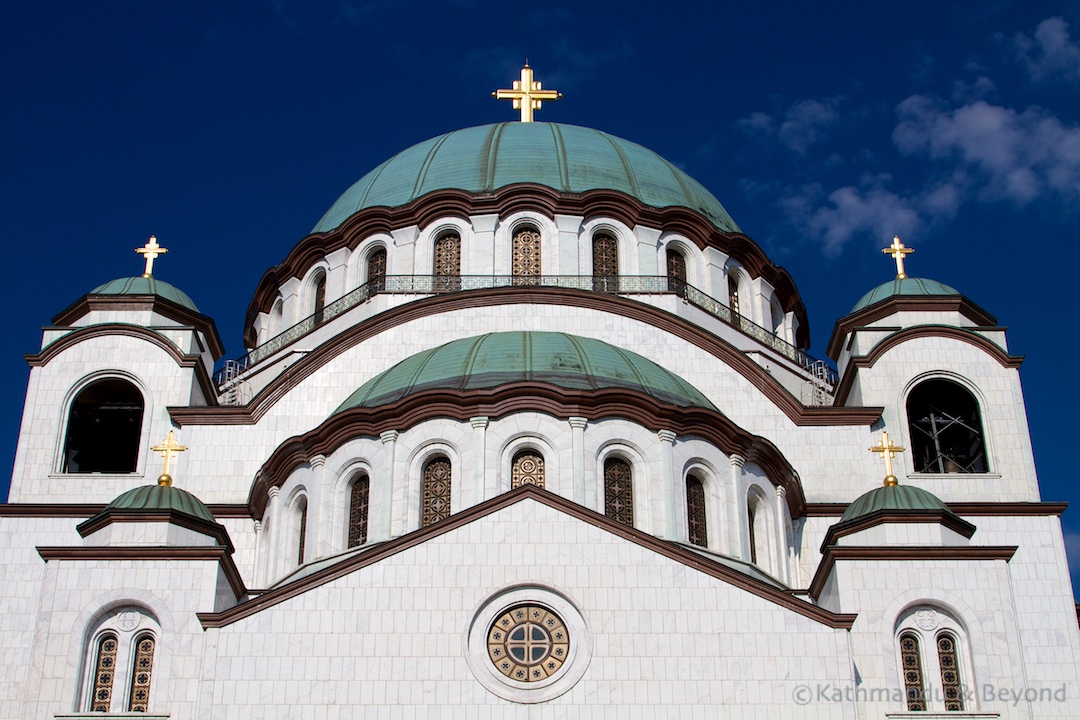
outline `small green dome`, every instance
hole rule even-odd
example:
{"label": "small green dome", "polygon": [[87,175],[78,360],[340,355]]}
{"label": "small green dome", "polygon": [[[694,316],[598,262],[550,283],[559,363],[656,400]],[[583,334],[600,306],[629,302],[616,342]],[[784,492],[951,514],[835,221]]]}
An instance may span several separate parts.
{"label": "small green dome", "polygon": [[902,511],[906,512],[931,511],[940,511],[951,512],[944,502],[928,491],[909,485],[882,486],[864,494],[851,503],[842,515],[840,523],[859,518],[880,511]]}
{"label": "small green dome", "polygon": [[137,276],[116,279],[99,286],[90,292],[91,295],[156,295],[198,313],[198,308],[187,294],[170,284],[152,277]]}
{"label": "small green dome", "polygon": [[888,298],[896,296],[959,296],[960,292],[949,286],[934,280],[921,278],[897,278],[892,281],[879,285],[867,293],[856,303],[851,312],[853,313]]}
{"label": "small green dome", "polygon": [[105,509],[103,514],[113,510],[126,512],[147,511],[175,511],[212,523],[217,523],[211,512],[203,502],[190,493],[174,486],[164,486],[159,484],[138,487],[123,493],[111,502]]}
{"label": "small green dome", "polygon": [[681,378],[640,355],[597,340],[562,333],[517,331],[494,333],[457,340],[409,357],[365,383],[335,410],[334,414],[356,407],[374,407],[393,402],[412,394],[432,389],[451,389],[464,390],[493,388],[510,383],[527,381],[548,383],[569,390],[591,390],[614,387],[636,390],[663,402],[683,407],[701,407],[716,410],[715,406],[698,390]]}
{"label": "small green dome", "polygon": [[330,208],[312,231],[325,233],[336,228],[357,211],[376,206],[398,207],[435,190],[458,189],[475,193],[489,193],[509,185],[529,182],[544,185],[560,192],[579,193],[595,189],[618,189],[651,207],[681,206],[700,212],[723,231],[740,231],[725,209],[710,192],[671,163],[642,146],[590,128],[543,122],[505,122],[457,130],[425,141],[396,154],[353,184]]}

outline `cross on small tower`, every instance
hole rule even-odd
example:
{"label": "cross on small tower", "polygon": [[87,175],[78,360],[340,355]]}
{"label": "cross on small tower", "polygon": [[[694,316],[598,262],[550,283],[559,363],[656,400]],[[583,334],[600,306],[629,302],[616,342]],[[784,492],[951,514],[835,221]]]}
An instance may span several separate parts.
{"label": "cross on small tower", "polygon": [[884,480],[885,486],[894,486],[898,484],[898,480],[893,473],[893,465],[892,461],[898,452],[903,452],[904,448],[894,445],[889,439],[887,431],[883,431],[881,442],[876,446],[869,448],[869,451],[879,454],[884,459],[886,468],[886,476]]}
{"label": "cross on small tower", "polygon": [[904,257],[909,254],[915,252],[915,250],[904,246],[897,234],[890,246],[882,249],[883,253],[891,255],[896,260],[897,276],[898,279],[904,279],[908,277],[905,272],[904,263]]}
{"label": "cross on small tower", "polygon": [[168,252],[166,248],[160,247],[157,242],[156,236],[151,236],[144,247],[135,249],[136,252],[144,256],[146,263],[143,277],[149,278],[152,277],[152,272],[154,260],[158,257]]}
{"label": "cross on small tower", "polygon": [[188,449],[176,442],[175,436],[173,430],[169,430],[166,440],[161,444],[152,447],[151,451],[160,453],[164,460],[164,466],[162,475],[158,479],[159,485],[166,486],[171,486],[172,482],[172,478],[169,474],[170,464],[173,456],[178,453],[186,451]]}
{"label": "cross on small tower", "polygon": [[540,82],[533,80],[533,72],[527,62],[521,72],[520,81],[513,81],[513,89],[500,89],[492,93],[493,97],[500,100],[509,99],[513,101],[513,109],[520,109],[520,122],[533,122],[533,111],[541,108],[543,100],[555,101],[562,97],[562,93],[551,90],[542,90]]}

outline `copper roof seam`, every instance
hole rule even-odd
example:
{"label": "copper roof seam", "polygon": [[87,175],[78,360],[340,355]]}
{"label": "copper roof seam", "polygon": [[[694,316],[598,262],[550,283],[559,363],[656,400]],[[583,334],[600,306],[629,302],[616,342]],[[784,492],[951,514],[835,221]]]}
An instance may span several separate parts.
{"label": "copper roof seam", "polygon": [[427,153],[418,172],[414,187],[409,199],[410,202],[422,194],[422,189],[429,169],[436,155],[441,147],[449,138],[452,133],[447,133],[438,138],[431,149]]}
{"label": "copper roof seam", "polygon": [[[626,173],[627,180],[632,190],[632,195],[648,205],[643,197],[642,197],[632,165],[618,144],[613,140],[611,136],[604,132],[598,130],[598,134],[606,140],[612,147],[619,158],[622,165]],[[685,195],[685,186],[683,189]]]}

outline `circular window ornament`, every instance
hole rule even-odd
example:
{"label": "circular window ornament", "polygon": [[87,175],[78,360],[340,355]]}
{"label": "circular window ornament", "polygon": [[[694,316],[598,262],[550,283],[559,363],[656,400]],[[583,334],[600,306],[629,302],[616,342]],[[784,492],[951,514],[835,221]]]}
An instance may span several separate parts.
{"label": "circular window ornament", "polygon": [[499,697],[519,703],[537,703],[555,698],[571,689],[583,675],[590,659],[589,637],[582,615],[566,597],[548,588],[534,587],[516,587],[498,593],[484,602],[476,613],[468,630],[466,660],[475,677],[487,689]]}

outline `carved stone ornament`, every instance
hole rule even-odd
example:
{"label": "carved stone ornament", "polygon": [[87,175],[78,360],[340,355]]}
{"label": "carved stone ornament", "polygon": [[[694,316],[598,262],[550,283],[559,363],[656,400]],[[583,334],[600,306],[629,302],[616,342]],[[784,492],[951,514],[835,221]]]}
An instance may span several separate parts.
{"label": "carved stone ornament", "polygon": [[119,614],[117,620],[117,627],[126,632],[130,632],[140,625],[142,618],[141,614],[136,611],[124,611]]}
{"label": "carved stone ornament", "polygon": [[915,618],[915,622],[918,627],[925,631],[930,631],[936,629],[940,623],[936,612],[933,609],[925,608],[917,611]]}

